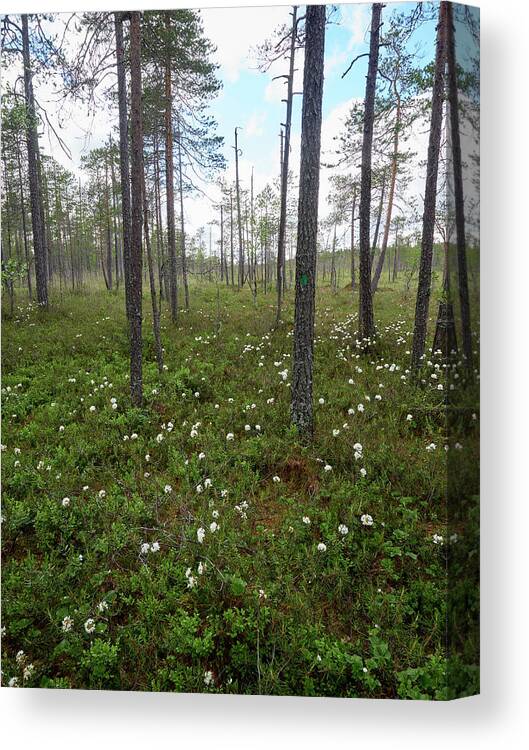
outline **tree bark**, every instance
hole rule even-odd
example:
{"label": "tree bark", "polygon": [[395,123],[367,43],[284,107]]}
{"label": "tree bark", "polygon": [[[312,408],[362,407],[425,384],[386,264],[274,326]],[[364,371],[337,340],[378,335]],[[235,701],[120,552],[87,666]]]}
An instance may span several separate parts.
{"label": "tree bark", "polygon": [[425,190],[421,250],[415,317],[411,365],[413,370],[418,371],[425,350],[428,312],[431,290],[431,277],[436,208],[437,183],[441,136],[445,77],[447,30],[447,2],[440,3],[437,31],[435,68],[432,95],[431,123],[430,127]]}
{"label": "tree bark", "polygon": [[383,170],[382,178],[381,190],[375,227],[371,249],[371,266],[375,258],[379,235],[380,227],[383,211],[384,202],[386,187],[386,169]]}
{"label": "tree bark", "polygon": [[397,97],[397,103],[391,167],[389,188],[387,210],[382,245],[374,275],[372,281],[372,294],[376,292],[381,275],[388,245],[389,237],[393,208],[398,165],[399,136],[401,121],[401,112],[400,99]]}
{"label": "tree bark", "polygon": [[279,230],[278,235],[277,280],[277,295],[276,326],[280,321],[283,295],[285,263],[285,244],[287,217],[287,200],[290,142],[292,113],[295,52],[295,48],[297,29],[297,6],[293,6],[292,15],[292,24],[290,46],[289,71],[287,79],[286,119],[285,124],[284,139],[282,138],[281,188]]}
{"label": "tree bark", "polygon": [[295,292],[295,311],[291,403],[291,420],[303,437],[310,438],[314,430],[313,407],[312,400],[315,298],[320,162],[326,7],[322,5],[311,5],[306,8],[304,80],[302,114],[301,154],[299,192]]}
{"label": "tree bark", "polygon": [[113,266],[112,255],[112,240],[111,236],[112,234],[110,210],[109,182],[108,179],[108,163],[106,153],[105,155],[105,188],[104,192],[105,200],[105,218],[106,224],[107,256],[106,261],[108,284],[109,289],[111,292],[113,285],[113,275],[112,270]]}
{"label": "tree bark", "polygon": [[[112,205],[112,222],[114,238],[114,250],[115,256],[114,260],[115,266],[115,273],[116,289],[119,289],[119,250],[118,229],[117,212],[116,189],[116,185],[114,161],[111,148],[110,155],[111,179]],[[112,148],[112,141],[110,138],[110,145]]]}
{"label": "tree bark", "polygon": [[24,248],[24,254],[26,265],[26,270],[29,300],[32,300],[33,294],[32,290],[31,269],[31,262],[28,244],[26,214],[24,187],[22,173],[20,148],[19,147],[19,143],[17,140],[17,165],[19,184],[22,221],[22,228]]}
{"label": "tree bark", "polygon": [[132,12],[130,26],[131,81],[131,220],[130,273],[130,302],[131,308],[130,331],[130,387],[132,404],[138,407],[142,405],[143,396],[142,389],[142,224],[143,162],[143,142],[141,96],[141,32],[139,12]]}
{"label": "tree bark", "polygon": [[185,306],[186,310],[189,310],[189,297],[188,278],[186,254],[185,231],[184,214],[183,191],[182,157],[181,142],[182,133],[181,130],[180,121],[179,123],[178,132],[178,157],[179,179],[180,214],[181,253],[182,273],[184,290]]}
{"label": "tree bark", "polygon": [[27,117],[27,138],[28,168],[34,253],[35,257],[36,292],[38,304],[47,307],[48,300],[47,266],[46,249],[44,234],[42,196],[39,174],[39,149],[34,96],[33,90],[29,43],[28,16],[24,13],[21,17],[22,23],[22,36],[25,98]]}
{"label": "tree bark", "polygon": [[[178,315],[178,298],[176,252],[174,193],[174,170],[173,147],[172,114],[172,98],[171,59],[168,51],[165,62],[165,145],[166,189],[167,227],[169,264],[171,314],[173,322],[176,322]],[[166,30],[168,34],[171,24],[170,13],[166,12],[165,20]]]}
{"label": "tree bark", "polygon": [[149,218],[149,206],[145,181],[145,167],[143,163],[141,175],[142,179],[143,211],[143,227],[147,258],[153,321],[153,331],[155,346],[156,358],[159,372],[163,373],[163,352],[161,343],[160,324],[160,315],[157,297],[156,288],[153,259],[150,239]]}
{"label": "tree bark", "polygon": [[392,281],[395,282],[397,278],[398,266],[399,245],[398,240],[398,231],[396,231],[395,236],[394,254],[393,263],[393,276]]}
{"label": "tree bark", "polygon": [[120,164],[121,198],[123,245],[123,264],[126,311],[129,322],[131,317],[131,308],[129,295],[130,289],[131,233],[131,203],[129,157],[126,76],[123,31],[123,20],[121,12],[114,12],[114,21],[116,44],[116,52],[119,120],[119,142]]}
{"label": "tree bark", "polygon": [[473,358],[471,323],[466,248],[465,219],[462,160],[459,118],[459,105],[454,28],[452,3],[446,3],[447,23],[447,53],[448,95],[450,119],[449,137],[452,157],[455,218],[457,245],[457,264],[463,352],[467,367],[471,369]]}
{"label": "tree bark", "polygon": [[359,213],[360,225],[360,235],[359,284],[360,288],[359,299],[359,331],[362,339],[369,339],[375,335],[375,329],[371,288],[370,222],[371,188],[371,170],[375,96],[379,49],[380,24],[382,4],[376,2],[372,7],[372,14],[369,59],[368,71],[366,85],[361,174],[361,188]]}

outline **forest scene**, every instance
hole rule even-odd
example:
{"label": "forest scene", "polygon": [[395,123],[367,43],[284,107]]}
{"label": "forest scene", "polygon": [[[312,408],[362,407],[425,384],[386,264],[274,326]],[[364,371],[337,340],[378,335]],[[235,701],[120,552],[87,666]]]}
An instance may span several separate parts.
{"label": "forest scene", "polygon": [[225,8],[1,15],[2,531],[2,685],[11,687],[446,700],[479,693],[479,10],[448,2]]}

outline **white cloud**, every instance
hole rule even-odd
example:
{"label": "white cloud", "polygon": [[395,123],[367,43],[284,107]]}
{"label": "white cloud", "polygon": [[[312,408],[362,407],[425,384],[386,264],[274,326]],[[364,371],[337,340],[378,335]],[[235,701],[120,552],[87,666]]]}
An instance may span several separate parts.
{"label": "white cloud", "polygon": [[201,10],[206,35],[217,47],[216,58],[221,67],[222,74],[227,84],[236,82],[242,70],[250,67],[250,52],[251,48],[261,43],[270,36],[276,27],[288,20],[289,6],[270,6],[268,7],[229,8],[210,8]]}
{"label": "white cloud", "polygon": [[340,5],[341,15],[341,23],[351,34],[348,46],[349,51],[353,50],[356,46],[365,44],[367,40],[367,34],[371,20],[371,5],[360,4]]}
{"label": "white cloud", "polygon": [[254,111],[249,117],[246,122],[244,128],[245,135],[249,137],[255,136],[259,136],[263,135],[264,131],[263,125],[266,119],[266,112],[262,112]]}

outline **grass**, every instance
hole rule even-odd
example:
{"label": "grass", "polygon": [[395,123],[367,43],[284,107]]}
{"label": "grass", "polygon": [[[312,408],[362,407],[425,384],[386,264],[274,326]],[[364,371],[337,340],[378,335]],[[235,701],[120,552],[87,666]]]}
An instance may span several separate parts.
{"label": "grass", "polygon": [[[455,541],[446,496],[447,455],[469,498],[477,493],[477,419],[468,421],[456,450],[444,413],[449,379],[438,358],[425,365],[422,383],[414,383],[408,371],[414,301],[396,286],[380,289],[376,296],[378,342],[374,351],[364,355],[355,345],[357,303],[349,291],[318,290],[314,384],[316,428],[313,444],[304,447],[289,424],[289,386],[293,297],[288,293],[282,326],[273,332],[274,295],[259,296],[255,310],[249,293],[224,289],[205,285],[192,287],[192,309],[172,325],[165,308],[161,328],[167,371],[157,373],[147,297],[144,301],[144,408],[133,409],[129,401],[127,337],[122,296],[99,290],[56,300],[48,312],[22,305],[3,325],[3,683],[38,687],[441,699],[476,690],[477,639],[468,637],[458,650],[457,685],[449,687],[446,630],[451,617],[478,608],[472,584],[463,585],[453,608],[447,596],[447,562]],[[457,527],[461,538],[472,523],[460,516]],[[464,568],[472,551],[460,543]],[[476,397],[473,385],[464,391],[469,404]]]}

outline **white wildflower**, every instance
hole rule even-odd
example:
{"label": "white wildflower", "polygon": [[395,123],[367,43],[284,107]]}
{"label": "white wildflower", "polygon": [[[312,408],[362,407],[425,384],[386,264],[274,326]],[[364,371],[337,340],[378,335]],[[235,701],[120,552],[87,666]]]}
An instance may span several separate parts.
{"label": "white wildflower", "polygon": [[212,671],[209,670],[204,672],[204,684],[209,687],[213,684],[214,680]]}

